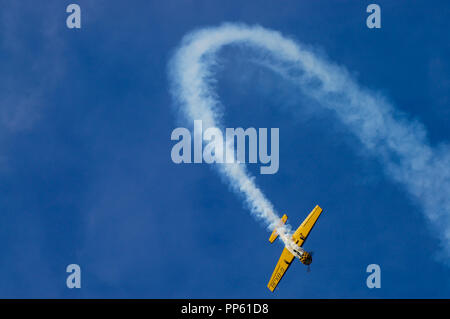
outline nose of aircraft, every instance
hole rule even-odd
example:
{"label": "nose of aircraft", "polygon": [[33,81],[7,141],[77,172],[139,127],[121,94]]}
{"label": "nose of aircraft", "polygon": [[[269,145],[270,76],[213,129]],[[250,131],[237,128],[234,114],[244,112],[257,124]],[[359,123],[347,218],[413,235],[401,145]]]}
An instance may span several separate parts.
{"label": "nose of aircraft", "polygon": [[312,262],[312,255],[310,253],[306,252],[305,251],[301,259],[302,263],[306,265],[310,265]]}

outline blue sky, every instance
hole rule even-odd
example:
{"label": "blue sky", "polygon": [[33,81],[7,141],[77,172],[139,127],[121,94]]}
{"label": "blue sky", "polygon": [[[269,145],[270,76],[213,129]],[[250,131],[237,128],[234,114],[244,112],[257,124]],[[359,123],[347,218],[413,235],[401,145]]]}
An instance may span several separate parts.
{"label": "blue sky", "polygon": [[[288,214],[290,223],[296,227],[317,203],[325,210],[304,248],[315,251],[311,274],[296,260],[273,295],[265,288],[283,247],[279,243],[270,245],[266,229],[248,211],[210,165],[175,165],[170,158],[172,130],[178,125],[169,88],[167,63],[184,35],[194,29],[229,22],[256,24],[273,29],[311,46],[330,60],[347,68],[362,86],[383,94],[401,111],[425,125],[431,146],[449,141],[450,91],[449,3],[435,0],[430,8],[425,1],[396,2],[376,1],[382,8],[382,29],[372,31],[365,26],[367,1],[134,1],[77,1],[82,11],[82,30],[68,30],[65,25],[67,1],[48,1],[36,7],[34,1],[3,1],[0,17],[1,104],[0,121],[0,297],[63,298],[450,298],[450,269],[439,255],[439,240],[427,223],[422,210],[401,185],[390,180],[379,161],[367,154],[353,135],[332,114],[297,97],[294,87],[265,69],[240,58],[239,53],[228,49],[223,56],[223,67],[218,78],[218,93],[226,109],[225,119],[228,127],[280,127],[280,169],[276,175],[256,175],[257,182],[279,212]],[[78,263],[82,271],[82,289],[68,289],[65,284],[67,264]],[[381,266],[381,289],[366,288],[366,266],[373,263]],[[285,108],[297,104],[295,117]]]}

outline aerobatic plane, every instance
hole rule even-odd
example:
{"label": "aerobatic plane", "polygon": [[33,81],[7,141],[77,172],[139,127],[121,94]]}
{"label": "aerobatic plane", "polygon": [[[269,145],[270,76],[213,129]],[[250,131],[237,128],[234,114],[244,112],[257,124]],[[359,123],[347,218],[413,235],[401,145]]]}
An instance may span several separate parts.
{"label": "aerobatic plane", "polygon": [[[293,242],[299,247],[292,248],[285,246],[275,268],[268,284],[269,290],[274,291],[295,257],[299,258],[304,265],[307,265],[309,271],[309,266],[312,262],[312,254],[301,248],[313,227],[322,212],[322,208],[317,205],[311,212],[298,228],[292,236]],[[272,244],[278,236],[277,228],[285,224],[287,220],[287,215],[284,214],[279,224],[273,231],[269,239]]]}

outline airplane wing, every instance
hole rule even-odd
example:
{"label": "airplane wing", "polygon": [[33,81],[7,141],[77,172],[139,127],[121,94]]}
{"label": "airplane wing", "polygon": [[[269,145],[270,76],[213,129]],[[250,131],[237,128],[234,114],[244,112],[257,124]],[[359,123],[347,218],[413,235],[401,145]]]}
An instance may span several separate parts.
{"label": "airplane wing", "polygon": [[276,266],[269,282],[267,287],[273,292],[291,263],[294,258],[294,255],[290,253],[288,249],[284,248]]}
{"label": "airplane wing", "polygon": [[301,247],[308,236],[314,225],[322,212],[322,208],[317,205],[315,207],[295,232],[293,235],[293,238],[297,245]]}

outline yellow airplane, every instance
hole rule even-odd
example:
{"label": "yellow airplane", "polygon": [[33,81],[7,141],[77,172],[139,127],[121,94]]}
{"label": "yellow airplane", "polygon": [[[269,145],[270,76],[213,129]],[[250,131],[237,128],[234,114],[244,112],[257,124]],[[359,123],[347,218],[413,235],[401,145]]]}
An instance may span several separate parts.
{"label": "yellow airplane", "polygon": [[[286,247],[284,248],[272,275],[267,287],[273,292],[289,267],[294,258],[295,257],[299,258],[302,263],[309,266],[312,262],[312,255],[301,248],[321,213],[322,213],[322,209],[317,205],[302,223],[292,236],[293,241],[298,247],[298,249],[293,248],[289,249]],[[278,236],[277,227],[276,226],[269,239],[272,244]],[[285,224],[287,220],[287,215],[284,214],[278,227]]]}

